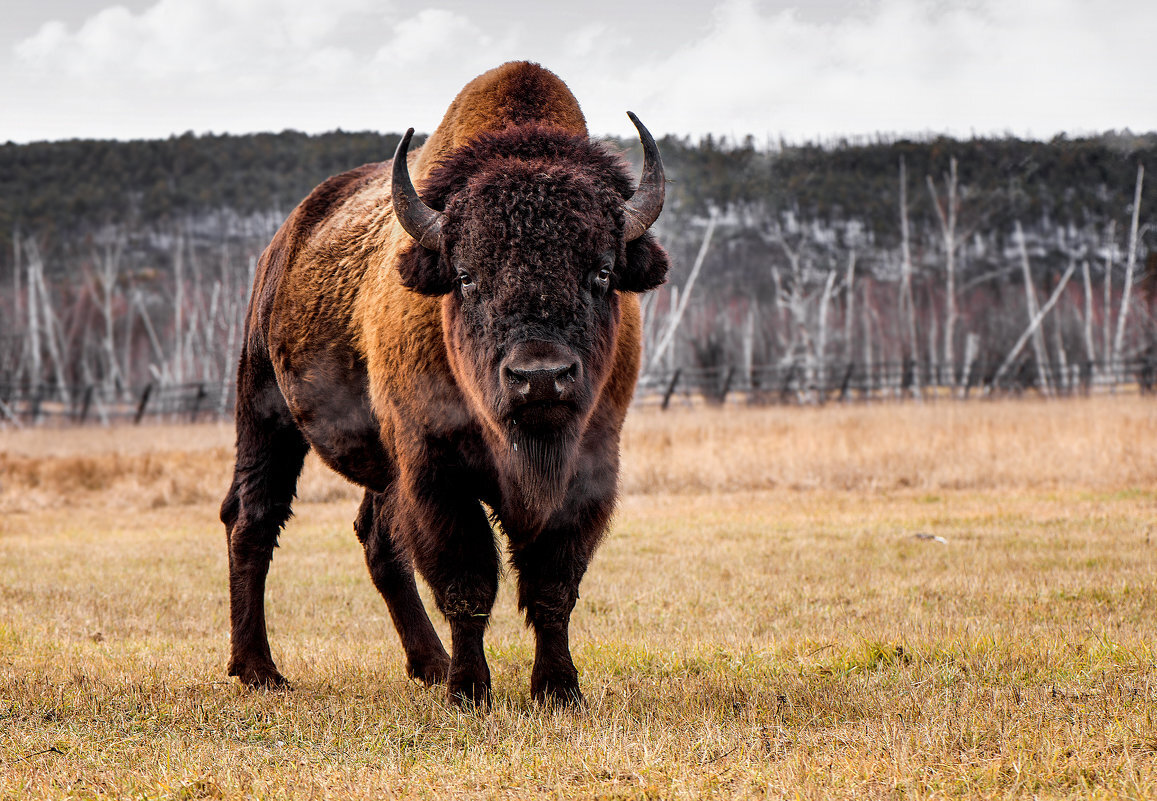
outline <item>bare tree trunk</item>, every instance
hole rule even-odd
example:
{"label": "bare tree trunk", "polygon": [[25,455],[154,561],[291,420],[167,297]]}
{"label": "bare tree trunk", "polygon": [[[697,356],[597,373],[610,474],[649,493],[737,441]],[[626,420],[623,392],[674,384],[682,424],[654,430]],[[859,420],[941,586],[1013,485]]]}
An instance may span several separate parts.
{"label": "bare tree trunk", "polygon": [[782,284],[782,280],[779,269],[773,264],[771,270],[772,274],[775,312],[772,323],[772,328],[775,335],[775,344],[779,346],[781,352],[777,360],[783,362],[788,358],[793,347],[791,338],[784,336],[784,329],[790,325],[788,313],[786,309],[786,296]]}
{"label": "bare tree trunk", "polygon": [[966,335],[963,372],[960,384],[963,392],[970,386],[975,361],[979,351],[979,335],[970,332]]}
{"label": "bare tree trunk", "polygon": [[[927,310],[929,320],[927,329],[928,343],[928,359],[929,373],[926,377],[925,386],[935,387],[941,384],[938,356],[939,321],[932,291],[930,287],[928,291],[929,300]],[[920,360],[916,359],[913,369],[915,382],[920,384],[919,375]]]}
{"label": "bare tree trunk", "polygon": [[174,261],[174,279],[175,283],[174,304],[174,335],[173,374],[176,382],[181,383],[184,378],[184,331],[183,318],[184,296],[183,253],[184,247],[181,229],[178,226],[175,240]]}
{"label": "bare tree trunk", "polygon": [[97,280],[101,290],[98,304],[104,323],[103,349],[107,367],[104,374],[106,397],[112,397],[116,385],[124,383],[123,374],[116,354],[114,329],[113,294],[119,275],[119,265],[123,252],[125,241],[123,234],[116,232],[115,243],[106,242],[104,255],[96,259],[99,266]]}
{"label": "bare tree trunk", "polygon": [[1113,346],[1113,361],[1115,365],[1121,361],[1123,357],[1124,334],[1129,311],[1136,259],[1138,236],[1139,216],[1142,194],[1144,171],[1144,166],[1139,164],[1137,174],[1130,232],[1130,242],[1127,258],[1126,273],[1121,304],[1118,315],[1116,335]]}
{"label": "bare tree trunk", "polygon": [[957,162],[955,158],[950,157],[950,173],[945,178],[947,189],[947,211],[942,205],[936,193],[935,186],[931,176],[926,176],[927,186],[939,219],[945,251],[945,283],[946,291],[945,304],[944,363],[949,376],[949,386],[955,386],[954,335],[958,315],[956,299],[955,253],[957,246],[955,236],[959,203],[957,195]]}
{"label": "bare tree trunk", "polygon": [[856,251],[853,249],[849,251],[847,268],[845,280],[845,297],[844,342],[844,354],[845,362],[850,365],[853,361],[852,346],[852,332],[855,308],[855,283]]}
{"label": "bare tree trunk", "polygon": [[863,360],[865,375],[865,386],[866,390],[869,396],[874,388],[872,329],[872,320],[874,313],[871,290],[872,286],[871,281],[864,283],[864,308],[862,314],[863,322],[862,326],[863,332]]}
{"label": "bare tree trunk", "polygon": [[[1056,354],[1056,362],[1058,366],[1054,382],[1056,389],[1060,392],[1068,392],[1068,359],[1063,340],[1062,323],[1063,317],[1062,312],[1058,311],[1056,318],[1053,325],[1054,347]],[[1070,271],[1075,270],[1075,265],[1070,263]]]}
{"label": "bare tree trunk", "polygon": [[139,290],[134,290],[133,297],[133,302],[140,316],[145,328],[146,334],[152,347],[154,357],[157,363],[163,363],[165,359],[164,351],[150,317],[145,307]]}
{"label": "bare tree trunk", "polygon": [[[679,307],[681,294],[679,286],[671,286],[670,305],[666,320],[665,334],[672,324],[676,311]],[[666,369],[670,370],[674,368],[676,356],[676,342],[672,339],[666,349]]]}
{"label": "bare tree trunk", "polygon": [[41,328],[39,317],[40,304],[37,294],[38,282],[36,278],[36,272],[40,265],[38,260],[30,257],[27,260],[26,305],[28,321],[27,326],[28,335],[27,339],[28,357],[28,376],[30,384],[34,386],[42,383],[42,348],[40,340]]}
{"label": "bare tree trunk", "polygon": [[1105,370],[1109,372],[1112,385],[1116,386],[1116,372],[1113,363],[1113,357],[1111,337],[1112,303],[1112,281],[1113,257],[1116,246],[1115,234],[1116,220],[1111,220],[1109,224],[1108,241],[1106,250],[1105,275],[1103,284],[1102,335],[1102,356]]}
{"label": "bare tree trunk", "polygon": [[[1015,231],[1020,251],[1029,320],[1037,319],[1038,307],[1028,256],[1026,240],[1019,219],[1015,224]],[[1048,379],[1048,363],[1043,337],[1038,326],[1032,324],[1030,328],[1037,367],[1038,379],[1042,393],[1046,395],[1050,395],[1050,387]]]}
{"label": "bare tree trunk", "polygon": [[54,377],[62,399],[68,401],[68,389],[64,376],[64,365],[62,355],[62,346],[59,340],[59,329],[43,277],[43,262],[35,239],[27,238],[25,246],[30,266],[30,283],[36,282],[36,297],[39,309],[36,313],[42,322],[44,338],[53,367]]}
{"label": "bare tree trunk", "polygon": [[787,309],[790,335],[788,347],[784,357],[787,362],[793,364],[802,362],[805,374],[804,386],[815,386],[815,363],[813,341],[807,320],[807,299],[805,295],[802,261],[803,243],[796,249],[792,249],[781,235],[776,241],[788,259],[792,277],[790,292],[785,294],[779,284],[778,272],[774,273],[777,286],[777,301]]}
{"label": "bare tree trunk", "polygon": [[826,368],[827,321],[829,304],[836,275],[835,269],[829,271],[821,297],[817,326],[817,346],[815,356],[816,367],[815,371],[818,399],[822,403],[826,396],[827,379]]}
{"label": "bare tree trunk", "polygon": [[135,308],[131,298],[131,291],[122,293],[128,295],[123,322],[123,345],[121,363],[124,373],[125,387],[126,391],[131,391],[131,385],[134,376],[133,355],[134,357],[133,339],[135,316]]}
{"label": "bare tree trunk", "polygon": [[[9,333],[15,336],[24,328],[24,322],[21,305],[23,292],[22,283],[22,273],[24,268],[22,262],[22,253],[19,226],[14,226],[12,238],[13,252],[13,276],[12,315],[9,319]],[[19,382],[21,373],[25,369],[26,353],[21,353],[18,357],[18,361],[13,378],[14,382]],[[28,341],[26,336],[22,344],[22,348],[28,348]]]}
{"label": "bare tree trunk", "polygon": [[1044,318],[1059,299],[1064,289],[1075,270],[1075,264],[1070,263],[1069,267],[1063,276],[1045,305],[1032,316],[1030,323],[993,376],[992,384],[994,387],[1011,365],[1028,340],[1035,337]]}
{"label": "bare tree trunk", "polygon": [[[659,292],[650,292],[643,297],[640,304],[641,324],[641,336],[643,352],[649,355],[653,346],[656,299]],[[230,326],[234,324],[230,318]]]}
{"label": "bare tree trunk", "polygon": [[[915,358],[918,351],[916,337],[914,300],[912,294],[911,282],[912,268],[910,248],[910,234],[908,214],[906,166],[904,158],[901,156],[899,165],[901,240],[901,280],[899,290],[899,304],[902,321],[907,331],[907,341],[906,348],[907,358]],[[914,394],[919,395],[918,382],[913,388]]]}
{"label": "bare tree trunk", "polygon": [[665,352],[670,346],[687,305],[692,289],[704,262],[717,220],[717,216],[713,210],[709,219],[705,234],[691,272],[685,285],[679,305],[667,327],[651,359],[648,370],[653,369],[659,362]]}
{"label": "bare tree trunk", "polygon": [[1082,260],[1082,269],[1084,288],[1084,340],[1087,360],[1091,363],[1096,361],[1096,355],[1093,334],[1093,307],[1091,278],[1088,260]]}
{"label": "bare tree trunk", "polygon": [[756,303],[753,299],[749,305],[745,323],[742,346],[743,351],[742,355],[743,361],[744,377],[749,387],[751,385],[753,373],[754,351],[754,340],[756,309]]}

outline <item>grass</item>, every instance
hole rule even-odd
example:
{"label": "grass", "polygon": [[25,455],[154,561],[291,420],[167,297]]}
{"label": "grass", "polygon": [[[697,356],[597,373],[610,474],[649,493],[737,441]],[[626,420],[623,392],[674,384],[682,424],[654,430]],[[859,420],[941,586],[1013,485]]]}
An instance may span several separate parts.
{"label": "grass", "polygon": [[229,474],[230,432],[219,426],[0,432],[0,797],[155,798],[571,797],[1142,798],[1157,796],[1157,544],[1150,543],[1157,498],[1157,408],[1136,397],[1059,403],[1021,402],[643,413],[630,420],[624,443],[624,496],[614,527],[584,584],[571,635],[589,706],[579,711],[545,712],[527,697],[534,640],[519,622],[510,586],[504,582],[487,641],[496,701],[487,715],[450,709],[441,694],[408,681],[385,607],[371,586],[350,526],[358,495],[311,461],[302,480],[302,498],[270,571],[271,645],[293,692],[246,692],[224,676],[228,633],[223,534],[214,509]]}

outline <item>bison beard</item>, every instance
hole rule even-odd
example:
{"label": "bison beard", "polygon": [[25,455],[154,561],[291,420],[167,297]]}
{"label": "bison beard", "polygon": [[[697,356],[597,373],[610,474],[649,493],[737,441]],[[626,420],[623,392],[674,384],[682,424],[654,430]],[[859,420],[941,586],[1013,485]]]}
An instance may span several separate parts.
{"label": "bison beard", "polygon": [[532,510],[544,520],[560,507],[566,496],[580,439],[572,425],[558,430],[538,432],[516,427],[511,433],[504,475],[512,476],[528,512]]}
{"label": "bison beard", "polygon": [[[367,165],[327,180],[294,210],[263,253],[256,272],[238,371],[236,416],[237,452],[233,481],[220,510],[228,541],[231,632],[229,672],[251,687],[286,684],[271,658],[263,595],[271,556],[295,496],[297,480],[308,450],[366,491],[355,525],[373,583],[383,596],[403,647],[408,675],[430,684],[445,682],[452,702],[485,702],[492,686],[482,640],[497,593],[502,559],[490,520],[497,519],[506,535],[521,608],[537,639],[529,692],[537,701],[570,702],[582,698],[569,648],[569,621],[590,559],[607,530],[617,494],[619,437],[637,377],[641,352],[640,294],[665,282],[668,257],[647,230],[662,209],[665,180],[655,140],[632,114],[643,144],[644,162],[637,190],[625,163],[590,138],[578,103],[559,78],[536,64],[513,61],[481,75],[464,88],[419,153],[407,154],[411,133],[403,137],[393,161]],[[450,626],[451,654],[447,654],[416,588],[416,567]],[[487,357],[508,346],[506,364]]]}

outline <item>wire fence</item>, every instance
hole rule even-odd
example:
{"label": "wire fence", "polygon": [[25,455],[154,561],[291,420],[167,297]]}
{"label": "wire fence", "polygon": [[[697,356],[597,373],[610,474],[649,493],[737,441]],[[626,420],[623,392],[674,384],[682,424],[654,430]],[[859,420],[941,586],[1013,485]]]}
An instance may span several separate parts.
{"label": "wire fence", "polygon": [[[1157,386],[1157,355],[1149,355],[1111,363],[1088,361],[1039,369],[1030,359],[994,380],[995,372],[969,367],[950,373],[944,366],[913,362],[880,362],[867,366],[847,362],[803,363],[751,366],[683,367],[641,375],[635,397],[636,405],[668,408],[674,403],[685,405],[762,404],[813,405],[835,402],[898,400],[968,399],[1030,395],[1065,397],[1112,393],[1152,393]],[[66,387],[50,384],[0,384],[0,426],[141,423],[147,421],[180,422],[232,419],[235,402],[233,383],[216,382],[166,384],[153,382],[137,388],[113,388],[97,385]]]}
{"label": "wire fence", "polygon": [[171,422],[231,418],[234,406],[234,391],[231,383],[223,386],[220,382],[173,384],[150,383],[138,388],[111,388],[95,385],[68,387],[51,384],[21,385],[0,383],[0,425],[76,424],[81,425],[90,423],[111,424],[129,423],[140,424],[146,420],[160,420]]}
{"label": "wire fence", "polygon": [[921,399],[967,399],[1032,395],[1056,397],[1080,396],[1116,392],[1151,393],[1157,384],[1157,357],[1148,355],[1110,363],[1086,361],[1074,364],[1041,366],[1029,359],[998,376],[996,368],[973,365],[952,372],[944,366],[915,362],[878,362],[868,366],[852,362],[794,363],[740,367],[730,365],[679,368],[653,372],[640,377],[635,403],[668,408],[674,400],[686,404],[701,402],[720,405],[727,403],[816,405],[832,402]]}

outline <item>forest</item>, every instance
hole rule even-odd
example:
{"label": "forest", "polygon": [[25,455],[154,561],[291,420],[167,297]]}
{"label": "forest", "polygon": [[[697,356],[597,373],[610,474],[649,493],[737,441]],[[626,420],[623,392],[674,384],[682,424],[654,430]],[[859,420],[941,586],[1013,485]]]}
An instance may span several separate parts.
{"label": "forest", "polygon": [[[1110,132],[1098,136],[1035,141],[1012,138],[869,138],[808,143],[666,137],[659,140],[668,178],[667,205],[654,230],[673,256],[669,284],[645,298],[644,390],[694,389],[712,398],[731,388],[762,396],[817,402],[850,388],[903,395],[1032,389],[1047,395],[1132,380],[1147,389],[1155,371],[1157,277],[1153,228],[1157,199],[1144,168],[1157,162],[1157,135]],[[30,394],[73,407],[137,397],[143,387],[196,386],[212,407],[226,410],[252,270],[263,248],[293,206],[328,175],[392,156],[399,134],[335,132],[314,136],[288,131],[277,134],[176,136],[156,141],[68,141],[0,145],[0,421]],[[606,145],[638,164],[638,142],[609,139]]]}

